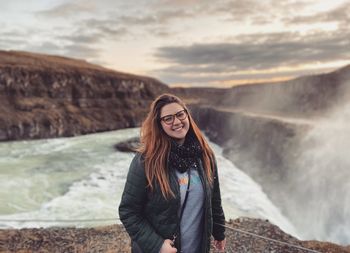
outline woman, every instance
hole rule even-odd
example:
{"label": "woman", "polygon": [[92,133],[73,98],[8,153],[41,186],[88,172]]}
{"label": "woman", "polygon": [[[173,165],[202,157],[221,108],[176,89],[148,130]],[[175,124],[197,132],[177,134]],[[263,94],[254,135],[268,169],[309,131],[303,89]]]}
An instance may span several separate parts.
{"label": "woman", "polygon": [[213,152],[207,143],[183,102],[176,96],[169,94],[164,94],[155,99],[151,105],[151,109],[141,128],[141,145],[130,166],[119,210],[120,218],[132,240],[132,252],[157,253],[171,253],[175,252],[192,253],[209,253],[211,234],[214,238],[214,246],[219,250],[223,251],[226,243],[224,232],[225,219],[222,207],[216,163]]}

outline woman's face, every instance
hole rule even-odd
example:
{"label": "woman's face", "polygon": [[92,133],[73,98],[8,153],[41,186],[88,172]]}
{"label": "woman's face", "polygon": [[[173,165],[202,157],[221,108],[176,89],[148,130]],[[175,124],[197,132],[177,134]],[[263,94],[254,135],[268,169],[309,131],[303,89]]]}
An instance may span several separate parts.
{"label": "woman's face", "polygon": [[165,105],[161,109],[160,116],[161,120],[161,124],[163,129],[167,135],[175,139],[176,143],[183,144],[185,140],[186,135],[189,129],[190,125],[187,113],[183,107],[177,103],[173,103]]}

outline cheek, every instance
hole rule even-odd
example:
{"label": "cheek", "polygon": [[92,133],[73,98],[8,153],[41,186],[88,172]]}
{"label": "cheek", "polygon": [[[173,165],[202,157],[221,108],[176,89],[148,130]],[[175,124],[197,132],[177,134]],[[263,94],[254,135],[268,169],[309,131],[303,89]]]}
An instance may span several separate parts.
{"label": "cheek", "polygon": [[163,131],[168,134],[170,131],[171,131],[170,126],[162,124],[161,123]]}
{"label": "cheek", "polygon": [[188,117],[185,121],[185,126],[188,130],[190,126],[190,121],[189,123]]}

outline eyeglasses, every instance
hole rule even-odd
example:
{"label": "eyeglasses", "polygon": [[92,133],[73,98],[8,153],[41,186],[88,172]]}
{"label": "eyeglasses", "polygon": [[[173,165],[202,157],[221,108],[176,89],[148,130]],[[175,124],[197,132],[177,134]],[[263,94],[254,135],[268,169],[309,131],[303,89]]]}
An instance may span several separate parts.
{"label": "eyeglasses", "polygon": [[175,119],[175,117],[181,121],[185,120],[186,119],[188,115],[186,110],[184,110],[186,109],[182,110],[176,113],[171,115],[167,115],[160,118],[160,120],[162,120],[165,124],[169,125],[173,124],[173,123]]}

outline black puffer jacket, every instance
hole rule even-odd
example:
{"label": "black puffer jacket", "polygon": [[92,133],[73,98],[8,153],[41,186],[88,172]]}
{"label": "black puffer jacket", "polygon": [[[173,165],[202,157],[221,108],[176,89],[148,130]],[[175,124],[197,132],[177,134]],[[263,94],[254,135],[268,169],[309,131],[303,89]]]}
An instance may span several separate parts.
{"label": "black puffer jacket", "polygon": [[[165,239],[173,239],[173,235],[176,233],[177,225],[179,222],[178,211],[180,207],[180,194],[178,182],[175,173],[170,171],[170,182],[172,191],[175,193],[176,197],[168,200],[164,198],[158,185],[155,185],[152,194],[147,187],[147,180],[145,174],[143,162],[141,155],[137,154],[134,158],[130,166],[124,190],[119,208],[119,216],[126,229],[134,243],[136,242],[139,247],[146,253],[159,253],[161,247]],[[201,160],[199,160],[199,172],[204,188],[205,196],[204,229],[201,253],[209,252],[210,240],[211,234],[217,240],[223,240],[225,237],[224,233],[225,228],[217,224],[224,225],[225,219],[221,203],[221,199],[219,185],[219,181],[216,167],[215,169],[213,186],[211,188],[205,177]],[[181,241],[176,239],[175,245],[179,252]]]}

